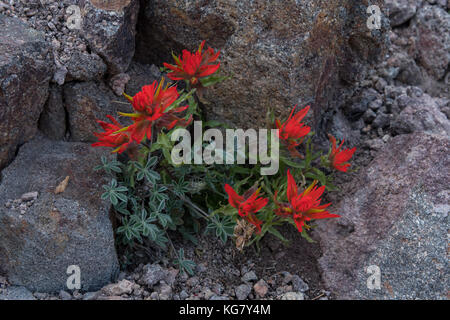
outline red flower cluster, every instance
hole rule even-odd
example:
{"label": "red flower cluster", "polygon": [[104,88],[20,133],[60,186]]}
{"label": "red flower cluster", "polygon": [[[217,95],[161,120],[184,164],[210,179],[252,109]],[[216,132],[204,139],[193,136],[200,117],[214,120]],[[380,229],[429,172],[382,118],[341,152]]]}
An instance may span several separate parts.
{"label": "red flower cluster", "polygon": [[300,145],[303,141],[306,135],[308,135],[311,129],[309,126],[303,125],[305,124],[301,122],[308,112],[311,106],[306,107],[294,115],[294,112],[297,106],[295,106],[292,110],[288,119],[284,124],[281,124],[280,120],[276,120],[276,126],[279,130],[279,137],[282,141],[292,153],[296,152],[295,148]]}
{"label": "red flower cluster", "polygon": [[336,148],[336,139],[331,135],[329,135],[329,138],[332,144],[332,149],[329,158],[329,160],[331,164],[335,169],[339,171],[346,172],[350,166],[350,164],[346,161],[349,161],[352,157],[356,150],[356,147],[355,147],[351,149],[347,149],[341,150],[342,146],[343,146],[344,140],[343,140],[338,148]]}
{"label": "red flower cluster", "polygon": [[101,133],[93,133],[98,138],[98,142],[92,144],[93,147],[97,147],[101,146],[106,147],[110,147],[114,148],[113,152],[117,152],[121,153],[125,151],[129,146],[133,142],[130,136],[130,133],[126,131],[120,132],[124,127],[119,123],[111,116],[107,115],[112,123],[108,123],[97,119],[97,121],[103,129],[105,131]]}
{"label": "red flower cluster", "polygon": [[325,190],[325,186],[317,187],[317,181],[315,181],[305,190],[301,193],[299,193],[296,183],[289,170],[288,171],[288,180],[287,193],[288,203],[278,203],[276,198],[278,194],[275,194],[275,202],[278,206],[276,214],[282,217],[292,217],[299,231],[302,232],[302,229],[306,222],[315,219],[320,219],[340,217],[339,215],[331,214],[328,211],[324,210],[332,204],[320,205],[322,195]]}
{"label": "red flower cluster", "polygon": [[255,214],[256,213],[266,206],[268,202],[268,198],[258,198],[259,193],[261,189],[254,190],[254,188],[249,189],[243,196],[238,195],[234,189],[230,185],[226,184],[225,189],[229,197],[229,201],[230,205],[238,210],[238,214],[248,222],[255,226],[257,229],[257,233],[261,232],[262,221],[257,218]]}
{"label": "red flower cluster", "polygon": [[[120,113],[120,115],[132,118],[133,124],[127,127],[122,126],[110,116],[108,116],[114,124],[108,124],[98,119],[98,123],[104,128],[104,132],[95,134],[100,140],[92,145],[95,147],[101,146],[117,148],[113,152],[124,152],[131,142],[141,143],[144,138],[151,139],[153,127],[158,131],[164,128],[169,130],[177,125],[185,127],[189,125],[192,120],[192,115],[188,120],[175,116],[175,114],[185,111],[189,106],[188,105],[176,108],[169,108],[178,99],[179,95],[176,86],[169,87],[168,85],[164,88],[164,78],[159,84],[156,80],[153,84],[145,86],[133,97],[125,95],[132,104],[134,111],[133,113]],[[184,49],[182,58],[174,56],[176,66],[165,63],[163,64],[172,71],[168,72],[168,77],[173,80],[187,80],[194,85],[197,83],[199,78],[206,77],[216,72],[220,68],[220,63],[213,64],[218,58],[221,52],[216,52],[211,48],[203,50],[206,41],[203,41],[200,46],[197,52],[191,53]]]}
{"label": "red flower cluster", "polygon": [[176,86],[163,88],[164,77],[159,84],[155,81],[150,85],[144,86],[141,91],[136,94],[133,98],[128,97],[132,104],[135,112],[130,114],[124,113],[120,113],[121,115],[131,117],[134,123],[125,130],[130,132],[133,140],[139,143],[146,137],[151,140],[153,125],[158,131],[164,127],[170,130],[176,125],[186,126],[192,121],[192,117],[186,120],[177,117],[173,114],[184,111],[189,107],[188,105],[174,109],[168,110],[169,107],[178,99],[179,95]]}
{"label": "red flower cluster", "polygon": [[220,51],[216,52],[210,47],[204,51],[203,48],[205,44],[203,40],[197,52],[193,53],[183,49],[182,57],[173,55],[176,65],[164,63],[165,67],[171,70],[168,74],[169,78],[174,81],[181,80],[187,80],[193,85],[197,84],[199,78],[207,77],[215,73],[220,68],[220,63],[214,64],[220,55]]}

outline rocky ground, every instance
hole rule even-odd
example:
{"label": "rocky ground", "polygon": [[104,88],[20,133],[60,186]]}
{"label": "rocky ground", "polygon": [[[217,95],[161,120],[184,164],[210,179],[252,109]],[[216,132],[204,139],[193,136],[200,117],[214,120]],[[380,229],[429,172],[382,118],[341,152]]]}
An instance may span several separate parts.
{"label": "rocky ground", "polygon": [[[121,272],[116,283],[108,285],[96,292],[62,291],[57,294],[49,294],[29,291],[22,287],[9,287],[5,279],[0,278],[0,288],[7,288],[2,295],[0,290],[0,297],[7,298],[7,293],[16,297],[27,297],[31,299],[46,300],[90,300],[94,299],[107,300],[167,300],[171,299],[180,300],[218,300],[273,299],[296,300],[316,299],[325,300],[330,298],[330,293],[322,288],[317,278],[317,272],[308,272],[308,268],[315,267],[307,263],[312,259],[305,259],[299,266],[295,259],[286,259],[289,254],[294,257],[300,254],[306,258],[310,256],[312,252],[307,243],[302,244],[306,252],[301,253],[297,251],[295,256],[293,250],[274,245],[274,239],[270,239],[271,247],[266,243],[263,247],[261,254],[252,251],[242,254],[228,245],[224,246],[214,238],[206,237],[201,239],[199,245],[195,247],[185,243],[186,255],[197,263],[194,276],[182,274],[169,263],[166,254],[159,254],[160,259],[155,260],[156,253],[148,264],[142,263],[128,271]],[[294,241],[305,241],[298,237],[294,237]],[[298,276],[300,272],[306,276],[302,278]],[[282,264],[278,259],[284,259]]]}
{"label": "rocky ground", "polygon": [[[341,192],[328,194],[328,198],[343,216],[339,221],[324,224],[313,236],[318,241],[311,245],[292,230],[285,231],[292,244],[286,248],[269,237],[263,241],[260,253],[250,249],[243,254],[213,238],[202,235],[198,246],[178,241],[174,245],[185,247],[186,256],[197,263],[195,276],[180,274],[168,261],[166,253],[153,250],[150,259],[143,251],[138,262],[121,271],[116,282],[97,290],[64,291],[54,294],[30,291],[24,287],[10,285],[6,277],[0,277],[0,299],[227,299],[285,299],[290,300],[352,298],[375,299],[445,299],[448,291],[447,231],[449,194],[448,187],[448,139],[450,131],[450,32],[450,2],[443,0],[386,0],[383,9],[393,29],[387,33],[389,44],[387,52],[377,51],[378,64],[366,69],[357,69],[355,54],[336,53],[345,65],[355,67],[342,70],[339,81],[310,66],[324,66],[331,38],[324,43],[316,42],[329,28],[329,21],[319,15],[313,29],[308,34],[313,41],[295,38],[292,33],[279,37],[294,24],[299,26],[299,34],[305,30],[303,16],[284,16],[282,8],[275,5],[270,9],[287,24],[275,27],[268,12],[255,10],[254,28],[236,28],[242,22],[235,16],[248,14],[244,7],[228,7],[184,8],[184,1],[156,2],[158,10],[141,5],[141,16],[137,22],[139,1],[119,1],[112,11],[102,1],[50,0],[16,1],[0,0],[0,14],[24,21],[24,27],[8,20],[3,25],[14,37],[0,36],[0,44],[19,39],[14,46],[0,47],[0,54],[9,58],[0,61],[0,74],[11,81],[2,84],[9,100],[5,105],[16,118],[0,118],[11,129],[8,135],[0,137],[0,168],[4,168],[0,188],[0,214],[23,227],[23,221],[33,224],[34,211],[54,222],[55,216],[44,210],[49,202],[61,215],[62,230],[78,242],[77,233],[71,231],[76,222],[69,219],[80,201],[87,212],[105,205],[82,199],[77,189],[95,196],[96,189],[85,182],[92,180],[75,154],[77,148],[84,150],[93,139],[94,119],[126,108],[119,97],[124,90],[132,94],[161,75],[155,65],[161,58],[152,45],[183,46],[204,37],[224,51],[226,71],[239,73],[237,80],[245,92],[255,91],[255,96],[244,95],[243,101],[258,101],[252,107],[273,103],[272,99],[282,93],[282,103],[307,104],[311,89],[301,82],[316,83],[308,74],[320,74],[330,85],[351,81],[343,75],[361,70],[362,78],[351,79],[352,84],[341,90],[339,106],[322,113],[319,127],[358,148],[354,161],[355,172],[336,175]],[[369,292],[365,286],[365,266],[378,264],[384,272],[381,292]],[[82,30],[68,28],[66,23],[71,14],[67,9],[72,4],[82,5],[84,18]],[[215,91],[220,100],[213,113],[231,121],[235,112],[229,112],[222,105],[233,90]],[[22,86],[14,87],[14,78],[30,83],[37,93],[17,101]],[[63,200],[54,195],[53,189],[69,174],[72,179]],[[44,174],[43,186],[34,181],[20,184],[22,166],[30,176]],[[40,146],[49,151],[32,166],[28,161]],[[151,19],[175,21],[169,30],[150,23]],[[25,244],[33,244],[41,230],[26,231]],[[30,76],[16,71],[13,66],[19,64],[9,52],[15,53]],[[320,97],[330,95],[326,89],[313,95],[319,103],[333,105],[332,99],[324,103]],[[64,239],[48,239],[48,243],[64,251]],[[305,57],[297,57],[289,48],[299,46],[306,52]],[[245,56],[241,50],[259,55],[266,65],[263,69],[253,55]],[[192,35],[181,39],[178,32],[184,28],[193,29]],[[113,252],[112,237],[104,236],[105,246]],[[109,277],[114,271],[115,259],[111,259],[106,272]],[[42,32],[36,41],[26,27]],[[278,81],[268,81],[266,72],[275,73]],[[94,162],[91,152],[82,153],[87,162]],[[53,165],[63,158],[70,160],[66,166]],[[238,69],[240,59],[247,61],[245,70]],[[30,112],[22,115],[17,105],[27,107]],[[99,262],[94,259],[86,266],[90,270]],[[244,81],[246,76],[251,78],[252,91]],[[242,102],[237,98],[231,102],[231,109]],[[89,228],[95,228],[96,221],[88,218]],[[311,60],[316,49],[321,60]],[[81,243],[88,250],[94,250],[87,241]],[[43,230],[48,230],[47,221],[40,221]],[[181,19],[173,20],[169,13],[174,13]],[[138,53],[134,55],[135,33]],[[259,37],[257,42],[250,41],[256,33]],[[354,47],[364,47],[364,42],[357,42]],[[191,14],[188,20],[180,8]],[[108,235],[109,224],[101,229]],[[228,27],[217,31],[218,24]],[[43,82],[39,74],[49,78]],[[56,231],[57,222],[50,225]]]}

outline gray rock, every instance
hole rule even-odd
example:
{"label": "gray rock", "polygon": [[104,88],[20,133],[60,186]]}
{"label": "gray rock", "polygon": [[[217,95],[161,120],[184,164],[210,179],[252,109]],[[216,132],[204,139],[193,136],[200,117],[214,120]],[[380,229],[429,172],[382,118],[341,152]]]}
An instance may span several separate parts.
{"label": "gray rock", "polygon": [[95,291],[97,292],[88,292],[83,295],[83,300],[98,300],[96,299],[100,296],[101,292],[99,291]]}
{"label": "gray rock", "polygon": [[160,288],[159,299],[162,300],[168,300],[172,298],[172,290],[171,286],[170,286],[166,284],[162,284]]}
{"label": "gray rock", "polygon": [[352,121],[356,121],[361,118],[361,116],[365,113],[369,106],[374,104],[374,101],[381,101],[381,95],[375,90],[370,88],[363,91],[360,95],[356,96],[355,100],[344,108],[344,112],[347,118]]}
{"label": "gray rock", "polygon": [[104,287],[102,290],[103,293],[109,296],[120,296],[124,294],[131,294],[133,291],[133,287],[134,283],[125,279],[117,283],[110,284]]}
{"label": "gray rock", "polygon": [[367,102],[365,105],[363,102],[355,102],[357,103],[352,103],[348,105],[345,109],[349,119],[354,120],[358,119],[360,116],[364,114],[368,107],[368,106]]}
{"label": "gray rock", "polygon": [[167,271],[162,268],[159,264],[149,264],[143,267],[145,268],[143,269],[144,273],[139,282],[140,284],[145,285],[151,288],[152,287],[157,284],[162,280],[164,280],[167,276]]}
{"label": "gray rock", "polygon": [[215,295],[211,297],[210,300],[222,300],[226,301],[231,299],[230,298],[226,296],[223,296]]}
{"label": "gray rock", "polygon": [[385,2],[386,8],[389,13],[389,17],[392,28],[403,24],[411,19],[415,15],[417,10],[417,6],[422,1],[412,0],[386,0]]}
{"label": "gray rock", "polygon": [[66,112],[64,108],[62,87],[55,85],[51,85],[49,91],[49,96],[39,120],[39,129],[49,138],[55,140],[61,140],[65,137],[67,128],[66,127]]}
{"label": "gray rock", "polygon": [[299,292],[303,293],[309,290],[309,288],[308,284],[301,279],[298,275],[294,275],[291,281],[292,283],[292,287],[295,292]]}
{"label": "gray rock", "polygon": [[[381,56],[386,40],[385,23],[382,30],[371,33],[366,27],[367,17],[367,5],[360,2],[348,0],[333,0],[322,2],[313,0],[299,1],[294,0],[261,2],[250,0],[237,1],[233,0],[196,2],[155,0],[150,2],[144,2],[137,40],[136,59],[141,63],[172,62],[171,53],[180,54],[182,49],[196,50],[203,39],[207,45],[221,51],[222,73],[228,75],[234,75],[231,79],[209,89],[204,98],[212,104],[208,106],[208,117],[234,123],[241,128],[265,125],[266,110],[269,105],[280,116],[287,116],[295,104],[303,105],[312,104],[316,119],[320,119],[321,113],[331,109],[337,109],[344,99],[337,99],[335,95],[343,93],[352,87],[355,82],[365,74],[367,63]],[[382,5],[383,1],[371,1],[371,4]]]}
{"label": "gray rock", "polygon": [[281,300],[305,300],[304,294],[300,292],[288,292],[283,294],[278,298]]}
{"label": "gray rock", "polygon": [[401,96],[402,100],[398,102],[399,106],[405,106],[397,118],[393,122],[391,127],[395,133],[402,134],[416,132],[423,132],[440,134],[445,135],[450,135],[450,120],[441,112],[437,99],[433,98],[426,94],[424,94],[420,97],[409,97]]}
{"label": "gray rock", "polygon": [[372,123],[375,119],[376,117],[376,113],[372,110],[371,109],[367,109],[363,116],[364,121],[369,124],[370,123]]}
{"label": "gray rock", "polygon": [[415,99],[409,96],[405,93],[403,93],[398,96],[396,100],[395,100],[399,108],[402,110],[411,104],[414,104]]}
{"label": "gray rock", "polygon": [[248,284],[243,284],[235,288],[235,293],[238,300],[243,300],[247,299],[248,295],[251,293],[252,289]]}
{"label": "gray rock", "polygon": [[209,300],[211,297],[215,295],[215,293],[208,288],[205,290],[204,291],[204,296],[205,300]]}
{"label": "gray rock", "polygon": [[83,36],[88,41],[90,48],[104,60],[108,66],[108,73],[113,75],[125,72],[130,64],[135,52],[135,46],[136,24],[138,18],[139,4],[139,0],[109,1],[94,0],[86,3],[83,18]]}
{"label": "gray rock", "polygon": [[369,104],[369,108],[373,110],[374,111],[376,111],[381,108],[381,107],[383,103],[381,99],[377,99],[375,100],[370,103]]}
{"label": "gray rock", "polygon": [[24,287],[20,286],[12,286],[4,289],[0,289],[0,300],[36,300],[36,299],[30,291]]}
{"label": "gray rock", "polygon": [[372,123],[372,127],[376,129],[377,128],[384,128],[388,127],[390,123],[390,116],[382,112],[379,112],[376,117]]}
{"label": "gray rock", "polygon": [[[117,111],[132,112],[131,104],[128,104],[125,98],[121,100],[113,94],[107,86],[102,83],[90,82],[82,82],[80,83],[70,83],[65,85],[64,90],[65,108],[67,112],[70,135],[70,140],[78,142],[93,142],[97,140],[93,133],[103,131],[96,121],[98,119],[109,122],[105,115],[112,115],[117,119]],[[115,103],[115,101],[120,101],[124,103]]]}
{"label": "gray rock", "polygon": [[55,60],[55,69],[56,69],[53,75],[52,82],[56,83],[57,85],[61,86],[65,83],[68,70],[67,67],[62,64],[56,59]]}
{"label": "gray rock", "polygon": [[245,282],[255,281],[258,280],[257,276],[254,271],[250,271],[246,273],[242,276],[241,280]]}
{"label": "gray rock", "polygon": [[381,139],[370,139],[365,142],[367,143],[365,143],[368,148],[374,150],[379,150],[383,148],[384,146],[384,141]]}
{"label": "gray rock", "polygon": [[151,84],[155,81],[160,81],[162,75],[157,66],[153,65],[141,64],[137,62],[133,61],[130,66],[129,70],[127,72],[130,78],[126,84],[125,91],[128,95],[133,96],[141,90],[143,86]]}
{"label": "gray rock", "polygon": [[184,290],[182,290],[179,295],[180,299],[183,300],[187,299],[189,296],[189,294]]}
{"label": "gray rock", "polygon": [[33,192],[28,192],[24,194],[21,196],[21,200],[26,202],[36,200],[38,197],[39,193],[35,191]]}
{"label": "gray rock", "polygon": [[38,121],[48,95],[48,86],[53,73],[53,59],[50,45],[46,42],[43,34],[26,26],[23,22],[18,19],[6,17],[0,14],[0,61],[0,133],[0,170],[4,168],[14,157],[17,147],[33,138],[37,130]]}
{"label": "gray rock", "polygon": [[[318,260],[324,282],[328,289],[334,293],[338,299],[447,299],[449,283],[447,275],[448,265],[448,239],[447,235],[450,194],[448,188],[450,159],[448,155],[450,140],[448,136],[441,136],[422,133],[394,137],[371,163],[369,167],[365,168],[354,183],[354,187],[332,211],[341,214],[341,218],[321,224],[316,229],[324,255]],[[381,277],[381,285],[379,289],[367,285],[368,281],[372,284],[370,276],[377,271],[376,267],[380,267]]]}
{"label": "gray rock", "polygon": [[399,73],[395,79],[405,84],[410,85],[415,85],[413,86],[421,85],[424,81],[422,71],[416,63],[414,59],[404,56],[400,56],[400,60]]}
{"label": "gray rock", "polygon": [[[326,132],[332,135],[341,141],[345,139],[350,145],[358,145],[360,138],[360,134],[359,130],[353,130],[352,126],[349,121],[340,110],[333,113],[328,113],[321,119],[323,130],[322,132]],[[326,141],[325,145],[328,146],[328,140],[324,140]]]}
{"label": "gray rock", "polygon": [[128,82],[129,82],[130,78],[131,77],[127,74],[125,73],[121,73],[114,76],[110,79],[109,84],[110,87],[117,96],[122,96],[125,91],[125,87]]}
{"label": "gray rock", "polygon": [[105,74],[107,70],[107,65],[103,61],[97,54],[93,53],[90,54],[76,51],[72,54],[69,61],[67,63],[67,71],[66,82],[75,80],[80,81],[86,81],[101,80]]}
{"label": "gray rock", "polygon": [[72,295],[69,293],[63,290],[62,289],[59,293],[59,298],[62,300],[72,300]]}
{"label": "gray rock", "polygon": [[34,294],[33,292],[34,297],[39,300],[44,300],[48,299],[49,295],[48,293],[35,292]]}
{"label": "gray rock", "polygon": [[[109,204],[101,199],[102,185],[107,182],[105,176],[93,170],[94,164],[98,163],[101,155],[109,156],[107,152],[86,144],[50,141],[42,137],[38,137],[22,146],[14,162],[4,170],[0,187],[0,256],[5,257],[0,260],[0,268],[6,272],[10,283],[26,287],[31,290],[42,292],[57,292],[67,289],[66,284],[68,279],[67,268],[72,265],[79,265],[81,273],[81,289],[87,291],[97,290],[114,280],[119,267],[114,246],[113,230],[109,218]],[[4,204],[10,199],[16,199],[30,190],[39,191],[39,196],[27,210],[26,215],[20,215],[15,209],[7,209]],[[64,192],[55,195],[54,189],[69,175],[69,182]]]}
{"label": "gray rock", "polygon": [[365,123],[363,119],[361,118],[359,119],[355,122],[352,123],[352,129],[357,130],[361,132],[361,130],[365,127]]}
{"label": "gray rock", "polygon": [[418,10],[417,14],[412,23],[412,29],[416,33],[417,41],[416,45],[420,63],[432,76],[435,80],[439,80],[443,79],[448,70],[448,66],[450,62],[450,33],[447,31],[450,30],[450,15],[443,9],[438,6],[425,5]]}

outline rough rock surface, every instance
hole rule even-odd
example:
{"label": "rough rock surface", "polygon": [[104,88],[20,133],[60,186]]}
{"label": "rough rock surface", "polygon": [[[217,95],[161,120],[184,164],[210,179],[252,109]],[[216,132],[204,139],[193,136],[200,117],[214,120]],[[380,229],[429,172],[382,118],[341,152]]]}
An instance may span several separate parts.
{"label": "rough rock surface", "polygon": [[391,46],[386,61],[378,68],[385,79],[389,84],[393,82],[419,86],[427,93],[433,96],[450,98],[449,74],[450,52],[450,15],[448,11],[448,1],[414,1],[386,0],[387,7],[407,2],[408,6],[401,6],[406,10],[416,9],[414,16],[407,22],[398,27],[394,25],[390,37]]}
{"label": "rough rock surface", "polygon": [[416,1],[418,0],[386,0],[385,2],[387,10],[388,10],[389,14],[390,23],[392,27],[396,27],[403,24],[407,22],[415,15],[417,10],[417,6],[422,0]]}
{"label": "rough rock surface", "polygon": [[[325,285],[339,298],[354,299],[447,299],[449,283],[448,278],[448,239],[447,235],[450,194],[448,188],[450,161],[449,155],[450,143],[448,136],[433,135],[422,133],[394,137],[385,148],[381,150],[370,166],[364,169],[354,183],[354,193],[346,195],[332,211],[342,215],[342,218],[322,223],[317,228],[323,255],[319,260]],[[367,284],[370,273],[366,273],[366,268],[375,265],[381,269],[381,289],[369,290]]]}
{"label": "rough rock surface", "polygon": [[[408,21],[398,26],[391,23],[393,28],[389,35],[391,45],[383,61],[368,73],[364,80],[360,82],[351,98],[346,102],[342,108],[332,115],[332,126],[324,126],[328,130],[345,139],[352,145],[359,140],[363,146],[368,146],[372,153],[380,149],[393,135],[422,131],[443,134],[446,130],[450,113],[450,75],[448,67],[448,56],[450,52],[450,40],[449,33],[450,13],[448,13],[449,1],[429,1],[415,0],[411,1],[393,0],[387,0],[385,10],[393,6],[400,10],[409,10],[414,7],[415,13]],[[340,111],[345,116],[343,120]],[[359,131],[360,137],[355,133]],[[390,10],[391,15],[395,12]]]}
{"label": "rough rock surface", "polygon": [[108,73],[115,74],[126,70],[134,54],[135,28],[139,7],[139,0],[119,0],[115,1],[93,0],[29,0],[25,1],[0,1],[0,12],[8,16],[21,19],[29,26],[44,33],[46,42],[51,45],[54,56],[55,72],[52,80],[62,86],[67,81],[77,80],[88,81],[101,76],[105,71],[105,62],[109,68]]}
{"label": "rough rock surface", "polygon": [[135,44],[136,26],[139,8],[139,0],[109,1],[108,2],[95,0],[85,2],[84,10],[85,14],[82,15],[83,23],[83,36],[88,42],[92,50],[104,59],[108,66],[110,74],[118,74],[126,71],[134,55]]}
{"label": "rough rock surface", "polygon": [[101,80],[105,74],[107,70],[107,65],[103,61],[97,54],[93,53],[90,54],[81,52],[74,52],[71,57],[67,64],[67,72],[66,81],[71,81],[75,80],[80,81],[88,81]]}
{"label": "rough rock surface", "polygon": [[[100,199],[105,176],[93,170],[93,166],[105,152],[99,148],[95,149],[86,144],[78,143],[57,142],[38,137],[21,147],[17,157],[12,164],[3,170],[0,189],[0,270],[6,272],[9,282],[14,285],[25,286],[30,290],[44,292],[57,292],[67,290],[66,283],[68,277],[67,268],[72,265],[78,265],[81,270],[81,290],[89,291],[98,290],[115,278],[118,266],[111,223],[109,219],[109,204]],[[26,202],[21,199],[21,195],[33,191],[39,192],[37,198]],[[61,193],[55,195],[55,188],[68,176],[69,180],[65,190]]]}
{"label": "rough rock surface", "polygon": [[432,98],[429,95],[425,94],[420,97],[416,97],[414,98],[406,96],[402,96],[398,99],[401,105],[405,106],[398,116],[392,124],[393,131],[397,134],[402,134],[416,132],[420,131],[421,132],[433,133],[450,136],[450,121],[440,108],[437,100]]}
{"label": "rough rock surface", "polygon": [[[267,107],[273,108],[279,114],[287,115],[292,107],[297,103],[301,105],[312,104],[318,120],[321,110],[336,106],[338,99],[335,95],[342,92],[336,89],[355,82],[364,72],[367,62],[378,57],[384,46],[385,30],[370,31],[366,26],[368,1],[269,1],[265,0],[251,1],[205,1],[157,0],[148,2],[143,10],[144,18],[138,23],[137,60],[160,65],[164,61],[171,61],[170,52],[180,53],[181,49],[195,50],[203,39],[208,45],[222,52],[222,67],[223,73],[234,77],[209,91],[205,99],[212,103],[208,108],[210,117],[232,122],[242,127],[255,126],[264,124]],[[380,4],[382,1],[371,1],[371,4]]]}
{"label": "rough rock surface", "polygon": [[117,118],[117,111],[131,112],[131,106],[124,98],[120,99],[114,95],[106,85],[102,83],[90,82],[82,82],[78,83],[69,83],[64,85],[64,104],[67,111],[68,121],[70,136],[70,141],[85,142],[92,142],[98,140],[92,133],[102,131],[96,120],[99,119],[107,122],[106,115],[111,115]]}
{"label": "rough rock surface", "polygon": [[12,286],[7,288],[1,289],[0,287],[0,300],[36,300],[36,299],[30,291],[23,287],[17,286]]}
{"label": "rough rock surface", "polygon": [[10,18],[0,14],[0,71],[0,170],[12,160],[18,146],[33,138],[37,130],[37,124],[47,98],[49,82],[52,74],[52,56],[50,46],[45,41],[43,34],[29,28],[19,20]]}
{"label": "rough rock surface", "polygon": [[130,81],[127,82],[125,92],[129,95],[133,96],[142,89],[143,86],[151,84],[155,81],[160,81],[161,76],[162,76],[160,71],[158,67],[154,65],[147,65],[138,63],[133,61],[127,73],[130,77]]}
{"label": "rough rock surface", "polygon": [[436,5],[434,6],[425,6],[420,10],[418,12],[413,22],[413,31],[416,32],[417,38],[414,44],[418,54],[418,60],[432,76],[436,80],[442,80],[447,73],[450,62],[450,14],[444,9]]}

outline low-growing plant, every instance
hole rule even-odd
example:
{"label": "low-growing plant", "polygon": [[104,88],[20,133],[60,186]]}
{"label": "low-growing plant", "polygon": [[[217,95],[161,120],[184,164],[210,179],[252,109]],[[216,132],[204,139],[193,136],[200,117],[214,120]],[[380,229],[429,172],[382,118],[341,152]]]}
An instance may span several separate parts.
{"label": "low-growing plant", "polygon": [[[175,256],[174,263],[184,272],[192,273],[194,265],[192,261],[185,259],[183,249],[176,250],[169,236],[170,232],[177,231],[186,239],[196,244],[198,235],[204,225],[204,232],[215,234],[224,244],[231,238],[239,250],[258,243],[268,232],[287,244],[287,240],[283,235],[284,225],[292,225],[310,242],[308,230],[314,227],[314,220],[340,217],[327,211],[330,204],[321,204],[324,190],[337,190],[333,185],[333,170],[346,172],[350,166],[349,162],[356,149],[343,149],[343,142],[338,146],[335,138],[330,135],[331,147],[327,155],[315,151],[312,141],[313,131],[302,121],[310,110],[309,105],[299,111],[294,107],[285,123],[275,119],[272,112],[268,112],[269,129],[277,129],[276,133],[282,147],[279,157],[279,171],[273,176],[261,175],[261,164],[216,164],[175,164],[172,160],[172,151],[177,143],[177,128],[188,128],[194,120],[204,120],[200,108],[205,101],[204,94],[208,88],[230,78],[220,74],[219,52],[215,52],[211,47],[205,51],[203,42],[195,53],[184,50],[181,56],[173,55],[174,65],[165,63],[162,69],[171,81],[166,84],[164,78],[144,87],[133,97],[124,94],[132,106],[133,112],[119,114],[132,120],[132,125],[124,126],[108,114],[109,122],[97,120],[104,132],[95,133],[99,140],[93,146],[113,147],[113,152],[122,156],[109,162],[105,156],[95,170],[103,170],[110,178],[110,183],[104,186],[103,200],[109,200],[120,223],[116,231],[120,243],[130,248],[156,245],[164,249],[170,248]],[[217,121],[203,121],[203,128],[227,128],[227,126]],[[243,157],[249,161],[249,150],[245,149]],[[205,148],[215,141],[201,141]],[[194,159],[194,152],[184,156],[188,159]],[[179,82],[184,82],[184,89],[178,90]],[[272,142],[270,134],[266,139]]]}

